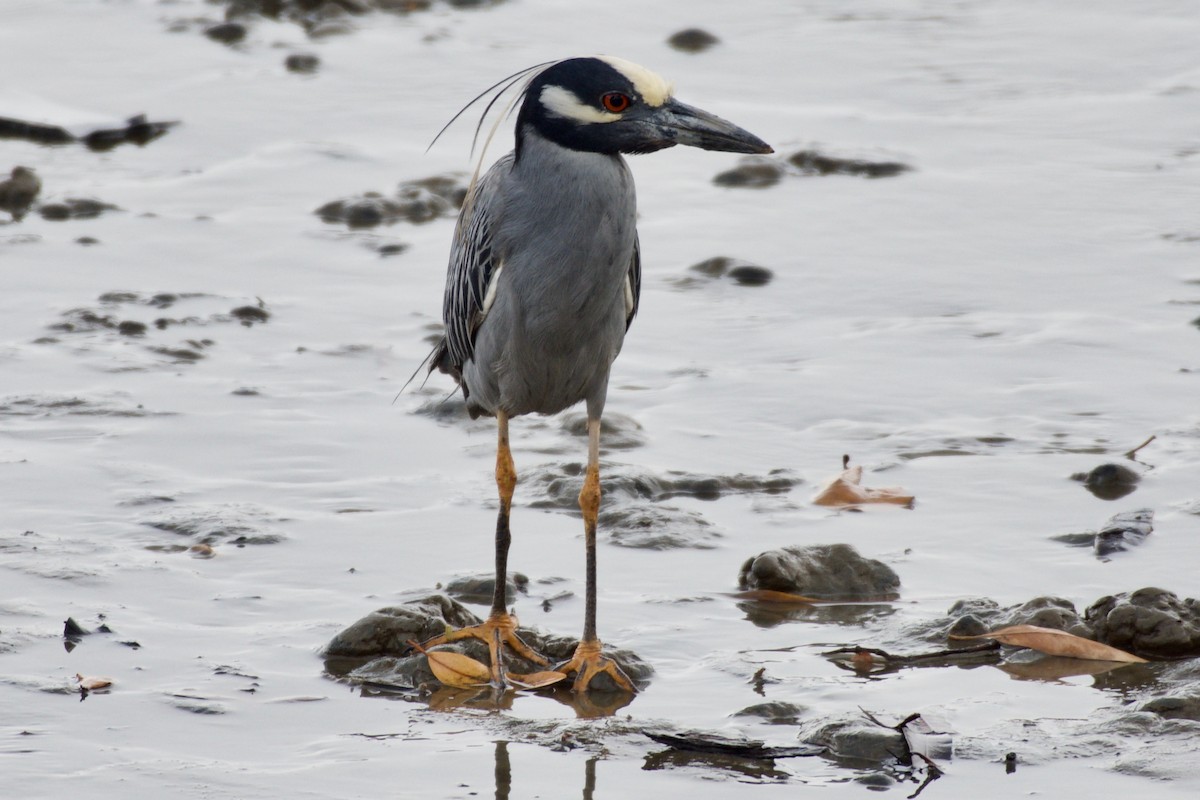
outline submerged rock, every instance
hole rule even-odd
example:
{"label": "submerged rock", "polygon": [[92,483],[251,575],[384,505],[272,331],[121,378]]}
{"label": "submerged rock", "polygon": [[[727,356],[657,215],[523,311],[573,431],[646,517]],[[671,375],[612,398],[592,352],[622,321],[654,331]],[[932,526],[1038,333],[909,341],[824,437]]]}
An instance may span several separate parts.
{"label": "submerged rock", "polygon": [[736,167],[720,173],[712,179],[715,185],[732,188],[766,188],[779,183],[786,174],[785,168],[775,160],[764,156],[750,156],[742,159]]}
{"label": "submerged rock", "polygon": [[[724,256],[717,256],[695,264],[688,268],[688,272],[706,278],[717,278],[726,277],[743,286],[764,286],[773,279],[774,275],[770,269],[745,261]],[[677,286],[688,287],[698,283],[690,275],[688,277],[674,281]]]}
{"label": "submerged rock", "polygon": [[[374,611],[335,635],[322,652],[328,672],[356,683],[372,682],[410,688],[437,683],[423,654],[412,651],[408,641],[425,641],[445,632],[447,626],[459,628],[477,624],[482,620],[459,603],[443,595],[434,595],[421,599]],[[569,659],[579,641],[573,638],[546,634],[531,629],[519,628],[519,636],[533,649],[555,663]],[[632,651],[606,647],[605,651],[638,686],[645,686],[654,670]],[[465,640],[444,647],[486,663],[488,658],[487,646],[476,640]],[[514,673],[530,673],[544,668],[506,652],[506,665]],[[603,684],[598,682],[594,687],[603,689]]]}
{"label": "submerged rock", "polygon": [[119,210],[118,206],[90,198],[68,198],[63,201],[43,204],[38,211],[45,220],[60,221],[71,219],[90,219],[95,218],[108,211]]}
{"label": "submerged rock", "polygon": [[1095,496],[1104,500],[1114,500],[1122,498],[1135,491],[1141,479],[1140,474],[1126,466],[1108,463],[1096,467],[1087,473],[1076,473],[1071,476],[1072,480],[1082,482],[1085,488]]}
{"label": "submerged rock", "polygon": [[693,53],[704,51],[719,43],[719,39],[714,35],[700,28],[687,28],[671,35],[667,41],[668,45],[679,51]]}
{"label": "submerged rock", "polygon": [[1103,597],[1094,602],[1085,612],[1085,620],[1092,628],[1097,640],[1118,648],[1149,658],[1180,658],[1200,655],[1200,604],[1190,598],[1183,600],[1173,593],[1159,588],[1149,587],[1132,592]]}
{"label": "submerged rock", "polygon": [[[488,605],[492,602],[496,576],[490,574],[484,575],[464,576],[449,581],[445,588],[446,593],[459,601],[467,603]],[[508,572],[505,588],[505,604],[514,603],[518,593],[527,594],[529,578],[520,572]]]}
{"label": "submerged rock", "polygon": [[737,580],[742,589],[764,589],[821,598],[879,598],[894,595],[900,584],[900,578],[889,566],[878,560],[864,558],[849,544],[793,546],[764,552],[747,560],[742,566]]}
{"label": "submerged rock", "polygon": [[10,177],[0,183],[0,211],[7,211],[15,222],[21,221],[32,206],[42,187],[42,183],[33,169],[22,166],[16,166],[11,170]]}
{"label": "submerged rock", "polygon": [[176,121],[156,122],[149,121],[144,115],[137,115],[128,119],[125,125],[119,127],[97,129],[78,137],[61,126],[28,122],[12,118],[0,117],[0,139],[6,138],[21,139],[48,145],[59,145],[81,142],[94,151],[106,151],[124,143],[131,143],[142,146],[164,135],[173,127],[180,124]]}
{"label": "submerged rock", "polygon": [[455,214],[465,198],[466,188],[459,175],[445,175],[405,182],[400,184],[394,197],[387,197],[377,192],[369,192],[353,197],[332,201],[321,206],[313,212],[329,223],[343,223],[354,230],[402,221],[419,224]]}
{"label": "submerged rock", "polygon": [[295,53],[287,56],[285,60],[285,66],[288,71],[301,74],[313,74],[318,70],[320,63],[319,57],[310,53]]}
{"label": "submerged rock", "polygon": [[911,166],[898,162],[843,158],[826,155],[814,150],[801,150],[787,158],[788,163],[797,168],[805,175],[826,175],[837,174],[877,178],[892,177],[911,170]]}

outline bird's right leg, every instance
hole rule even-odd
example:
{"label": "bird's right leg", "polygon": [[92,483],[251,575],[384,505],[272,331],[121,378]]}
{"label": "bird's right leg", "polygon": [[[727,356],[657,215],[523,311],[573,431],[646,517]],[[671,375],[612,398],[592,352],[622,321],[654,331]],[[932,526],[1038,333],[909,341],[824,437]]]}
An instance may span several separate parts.
{"label": "bird's right leg", "polygon": [[496,570],[492,604],[488,618],[481,624],[448,632],[423,644],[426,648],[468,638],[478,639],[486,643],[489,649],[492,685],[498,688],[504,685],[503,646],[507,645],[520,656],[543,666],[549,664],[548,660],[527,646],[517,635],[518,621],[506,609],[507,560],[511,539],[509,520],[513,495],[517,481],[516,471],[509,444],[508,415],[503,411],[497,411],[498,433],[497,457],[495,472],[500,504],[495,537],[495,562]]}

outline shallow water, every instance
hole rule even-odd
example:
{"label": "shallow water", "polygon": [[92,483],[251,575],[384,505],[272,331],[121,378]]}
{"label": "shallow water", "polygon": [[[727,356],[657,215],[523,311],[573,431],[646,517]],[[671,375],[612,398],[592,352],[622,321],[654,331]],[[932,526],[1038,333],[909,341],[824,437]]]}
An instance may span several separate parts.
{"label": "shallow water", "polygon": [[[121,208],[92,220],[0,222],[0,731],[5,793],[23,797],[125,796],[131,787],[190,797],[501,796],[507,758],[512,796],[612,795],[791,796],[802,783],[863,795],[856,766],[815,757],[741,766],[661,757],[635,727],[662,723],[793,743],[796,730],[732,715],[764,699],[799,703],[809,720],[868,711],[890,720],[918,711],[955,731],[959,755],[923,796],[1192,795],[1200,784],[1189,722],[1149,738],[1114,721],[1137,689],[1114,679],[1017,680],[997,668],[908,670],[878,681],[840,670],[819,652],[852,643],[906,650],[905,626],[940,617],[957,598],[984,595],[1008,605],[1052,593],[1085,607],[1102,595],[1154,585],[1195,597],[1200,463],[1199,249],[1200,73],[1193,56],[1200,20],[1189,2],[1040,7],[998,3],[785,3],[751,13],[725,3],[504,3],[488,8],[355,17],[351,33],[310,41],[295,24],[260,21],[235,49],[207,40],[193,20],[220,14],[205,2],[16,2],[5,5],[0,52],[20,69],[0,77],[0,115],[86,128],[142,113],[183,124],[152,144],[103,152],[0,140],[0,171],[24,163],[43,178],[43,202],[90,195]],[[717,189],[710,178],[737,163],[737,156],[677,150],[636,159],[645,275],[641,311],[613,374],[608,409],[642,426],[631,447],[607,449],[605,462],[657,474],[764,475],[780,468],[804,481],[789,492],[647,500],[709,523],[695,547],[655,550],[602,543],[600,629],[607,641],[633,649],[657,668],[651,687],[610,721],[575,721],[575,711],[544,697],[518,697],[506,712],[444,711],[368,696],[324,676],[318,650],[335,632],[372,609],[421,596],[453,577],[489,569],[494,505],[492,426],[428,412],[451,388],[441,377],[392,399],[426,353],[439,310],[451,220],[350,232],[311,213],[329,200],[469,167],[470,123],[423,149],[460,104],[497,78],[536,61],[599,50],[620,54],[674,78],[679,97],[736,121],[788,154],[800,148],[911,164],[916,170],[891,179],[790,176],[767,190]],[[541,506],[534,475],[584,459],[584,443],[552,418],[513,423],[519,486],[510,564],[532,578],[517,608],[525,623],[576,634],[582,620],[582,537],[577,517]],[[753,616],[730,597],[741,561],[772,546],[847,541],[901,574],[901,601],[856,615]],[[808,502],[846,453],[867,467],[870,485],[901,485],[917,496],[916,508],[838,514]],[[1106,562],[1052,540],[1139,506],[1156,510],[1148,543]],[[680,283],[689,266],[718,254],[750,260],[775,272],[765,288],[718,279]],[[1135,494],[1106,503],[1069,478],[1111,460],[1145,473]],[[723,43],[695,56],[670,50],[665,38],[688,25],[710,29]],[[112,677],[114,689],[79,702],[74,674]],[[291,51],[316,52],[323,65],[308,78],[284,70]],[[141,338],[79,321],[102,316],[149,325]],[[112,628],[64,649],[62,620],[98,627]],[[245,306],[269,312],[261,322],[230,315]],[[1120,455],[1155,434],[1134,464]],[[1013,750],[1022,764],[1009,776],[1000,761]],[[409,249],[384,259],[376,248],[400,242]],[[573,591],[543,613],[542,598]]]}

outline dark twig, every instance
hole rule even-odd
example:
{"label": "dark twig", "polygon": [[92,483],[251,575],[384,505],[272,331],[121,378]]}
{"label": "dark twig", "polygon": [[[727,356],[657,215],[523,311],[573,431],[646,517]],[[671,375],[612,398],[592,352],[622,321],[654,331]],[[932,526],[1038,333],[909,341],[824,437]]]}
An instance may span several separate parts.
{"label": "dark twig", "polygon": [[1152,435],[1139,445],[1131,450],[1126,452],[1124,455],[1131,460],[1136,460],[1134,457],[1137,452],[1144,448],[1156,439],[1156,435]]}

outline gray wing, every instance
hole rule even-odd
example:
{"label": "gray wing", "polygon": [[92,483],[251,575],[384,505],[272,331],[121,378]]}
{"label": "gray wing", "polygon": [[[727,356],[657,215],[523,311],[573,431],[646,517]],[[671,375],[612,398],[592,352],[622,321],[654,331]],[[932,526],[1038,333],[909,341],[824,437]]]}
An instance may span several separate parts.
{"label": "gray wing", "polygon": [[477,184],[473,195],[465,203],[458,222],[450,254],[443,304],[444,338],[435,350],[430,366],[452,375],[461,385],[462,367],[473,356],[475,336],[487,313],[487,294],[490,284],[500,267],[500,257],[493,245],[493,233],[499,196],[497,188],[501,174],[511,168],[511,154],[495,164]]}
{"label": "gray wing", "polygon": [[641,282],[640,242],[635,233],[635,242],[631,262],[627,276],[627,283],[628,293],[626,297],[626,331],[630,327],[639,307]]}

